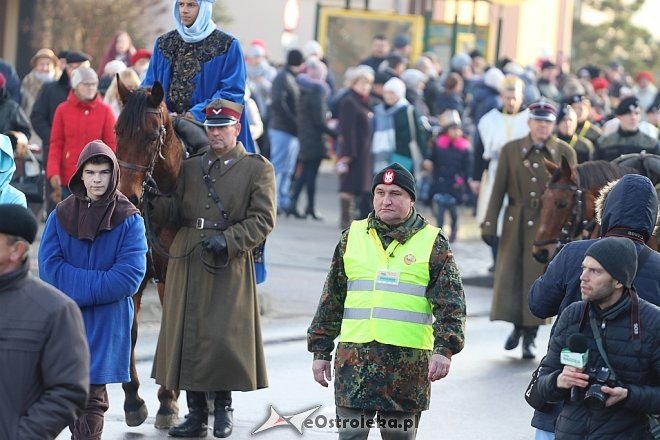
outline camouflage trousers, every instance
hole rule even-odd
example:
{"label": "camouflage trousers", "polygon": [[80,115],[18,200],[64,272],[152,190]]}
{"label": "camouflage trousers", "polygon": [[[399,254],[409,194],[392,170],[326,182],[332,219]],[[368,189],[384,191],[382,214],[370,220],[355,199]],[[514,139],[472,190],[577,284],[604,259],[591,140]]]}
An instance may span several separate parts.
{"label": "camouflage trousers", "polygon": [[412,413],[394,412],[367,410],[338,406],[336,407],[337,417],[336,423],[339,433],[339,440],[367,440],[371,428],[379,429],[383,440],[415,440],[421,414],[420,412]]}

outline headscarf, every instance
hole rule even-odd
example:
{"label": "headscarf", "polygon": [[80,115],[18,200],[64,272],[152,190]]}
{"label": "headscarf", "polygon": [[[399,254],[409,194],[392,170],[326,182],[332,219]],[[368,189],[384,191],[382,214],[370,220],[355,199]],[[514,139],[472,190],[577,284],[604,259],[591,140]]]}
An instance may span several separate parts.
{"label": "headscarf", "polygon": [[[120,175],[118,162],[114,153],[107,145],[99,140],[90,142],[83,150],[78,160],[76,172],[70,180],[69,187],[72,194],[56,206],[57,217],[64,230],[70,235],[79,240],[88,240],[93,241],[99,233],[111,230],[122,222],[128,217],[139,212],[137,208],[117,189]],[[106,156],[112,163],[112,177],[107,191],[98,201],[91,201],[87,196],[87,191],[81,177],[85,163],[94,156]]]}
{"label": "headscarf", "polygon": [[196,43],[201,41],[208,37],[217,27],[212,18],[212,5],[216,0],[197,0],[199,7],[199,12],[197,17],[192,26],[188,27],[182,24],[178,9],[178,0],[173,1],[173,10],[175,25],[178,32],[184,41],[188,43]]}

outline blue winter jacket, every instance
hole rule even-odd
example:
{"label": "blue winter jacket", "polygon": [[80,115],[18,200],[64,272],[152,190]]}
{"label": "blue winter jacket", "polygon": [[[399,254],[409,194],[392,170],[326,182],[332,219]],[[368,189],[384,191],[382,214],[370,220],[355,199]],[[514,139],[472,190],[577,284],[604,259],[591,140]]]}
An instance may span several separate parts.
{"label": "blue winter jacket", "polygon": [[48,218],[39,250],[39,271],[41,279],[61,290],[77,303],[82,313],[91,355],[90,370],[90,384],[124,383],[130,381],[129,369],[133,312],[132,295],[137,292],[146,270],[146,246],[144,222],[140,214],[134,214],[110,231],[101,232],[93,241],[80,240],[68,234],[61,225],[54,210]]}
{"label": "blue winter jacket", "polygon": [[[587,250],[597,239],[570,242],[566,245],[549,264],[545,273],[533,283],[529,293],[528,301],[531,312],[539,318],[548,318],[559,314],[571,304],[581,300],[580,281],[582,263]],[[650,180],[643,176],[632,174],[623,177],[610,191],[604,204],[600,231],[606,231],[604,236],[627,236],[621,233],[623,229],[645,234],[650,237],[656,223],[658,204],[656,192]],[[640,297],[656,305],[660,304],[660,253],[653,251],[645,262],[638,270],[633,284]],[[555,420],[561,409],[561,405],[555,405],[555,411],[546,413],[535,410],[532,426],[548,431],[554,431]],[[639,241],[633,240],[639,254],[645,245]]]}
{"label": "blue winter jacket", "polygon": [[16,169],[11,142],[7,136],[0,134],[0,204],[18,204],[27,207],[26,196],[19,190],[10,185],[10,183]]}

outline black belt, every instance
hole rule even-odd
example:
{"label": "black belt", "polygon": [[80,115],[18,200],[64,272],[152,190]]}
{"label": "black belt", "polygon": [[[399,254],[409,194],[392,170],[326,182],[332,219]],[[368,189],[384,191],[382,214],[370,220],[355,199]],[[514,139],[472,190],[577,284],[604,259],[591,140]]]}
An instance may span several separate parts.
{"label": "black belt", "polygon": [[203,218],[197,218],[195,219],[191,219],[183,220],[182,225],[188,227],[201,230],[204,229],[225,230],[231,225],[228,221],[224,220],[211,220]]}
{"label": "black belt", "polygon": [[510,197],[509,198],[508,202],[509,206],[517,206],[517,205],[530,208],[535,208],[533,209],[540,207],[540,199],[538,198],[532,198],[528,200],[526,200],[522,203],[516,203],[516,199]]}

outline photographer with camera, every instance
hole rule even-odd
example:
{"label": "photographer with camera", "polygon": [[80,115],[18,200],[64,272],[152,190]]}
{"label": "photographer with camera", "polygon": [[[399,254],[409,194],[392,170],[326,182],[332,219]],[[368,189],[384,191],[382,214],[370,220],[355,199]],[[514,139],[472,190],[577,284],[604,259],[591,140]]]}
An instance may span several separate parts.
{"label": "photographer with camera", "polygon": [[[569,439],[598,438],[602,440],[615,439],[650,439],[648,414],[660,414],[660,347],[657,342],[660,331],[660,309],[639,297],[632,286],[637,268],[637,254],[633,242],[625,238],[607,237],[595,242],[587,251],[583,260],[580,281],[582,301],[570,304],[561,315],[550,342],[548,354],[542,362],[537,384],[538,395],[546,402],[563,402],[564,406],[555,426],[556,440]],[[587,338],[588,357],[584,370],[562,363],[561,351],[568,347],[569,337],[580,333]],[[571,399],[571,387],[578,388],[577,398]]]}

